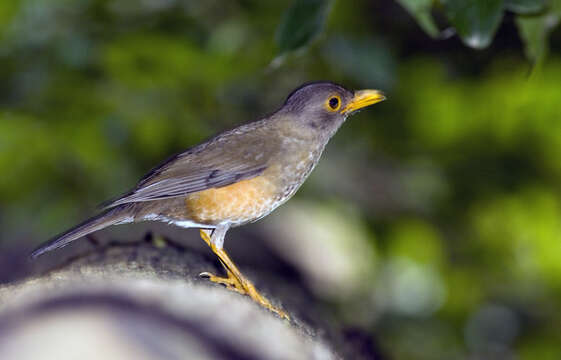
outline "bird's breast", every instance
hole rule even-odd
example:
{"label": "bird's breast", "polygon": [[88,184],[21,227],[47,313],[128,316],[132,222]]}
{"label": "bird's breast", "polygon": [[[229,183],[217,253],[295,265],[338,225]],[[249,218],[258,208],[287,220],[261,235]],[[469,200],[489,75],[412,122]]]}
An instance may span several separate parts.
{"label": "bird's breast", "polygon": [[235,225],[246,223],[263,216],[272,211],[278,193],[276,184],[266,176],[262,175],[249,179],[245,180],[223,187],[209,189],[191,194],[186,197],[185,203],[189,217],[198,222],[204,224],[216,224],[226,222]]}
{"label": "bird's breast", "polygon": [[227,222],[234,226],[254,221],[268,214],[291,197],[303,183],[314,167],[321,152],[308,149],[293,149],[293,151],[286,152],[270,163],[266,170],[259,176],[222,187],[209,189],[187,195],[185,202],[189,218],[203,224],[215,224]]}

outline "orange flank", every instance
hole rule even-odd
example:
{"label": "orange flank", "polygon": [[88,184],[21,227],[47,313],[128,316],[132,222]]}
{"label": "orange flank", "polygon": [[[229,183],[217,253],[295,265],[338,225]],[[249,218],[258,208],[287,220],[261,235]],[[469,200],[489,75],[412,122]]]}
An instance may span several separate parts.
{"label": "orange flank", "polygon": [[188,212],[195,221],[205,224],[215,224],[226,220],[236,223],[244,223],[267,214],[271,210],[276,198],[276,186],[264,176],[257,177],[245,180],[220,188],[213,188],[188,195],[185,201]]}

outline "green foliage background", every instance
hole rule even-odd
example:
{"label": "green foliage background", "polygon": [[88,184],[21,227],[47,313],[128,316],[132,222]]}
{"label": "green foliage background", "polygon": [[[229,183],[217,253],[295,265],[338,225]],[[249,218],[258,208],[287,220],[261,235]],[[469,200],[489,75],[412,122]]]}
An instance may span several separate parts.
{"label": "green foliage background", "polygon": [[[558,359],[561,353],[561,35],[554,25],[558,23],[557,1],[539,1],[535,8],[526,0],[495,1],[482,9],[467,1],[310,1],[50,0],[17,0],[0,2],[0,230],[0,248],[26,250],[89,215],[101,201],[129,189],[143,173],[169,155],[182,150],[221,130],[272,112],[293,88],[309,80],[329,79],[353,88],[379,88],[387,92],[389,100],[350,119],[330,145],[325,158],[346,159],[346,170],[333,179],[314,176],[298,196],[329,208],[333,203],[356,207],[371,233],[370,245],[377,255],[376,275],[364,281],[367,289],[385,281],[393,283],[398,305],[378,308],[378,315],[360,324],[372,333],[383,352],[396,359],[481,358]],[[413,305],[399,302],[399,298],[419,296]],[[448,37],[451,28],[461,35]]]}

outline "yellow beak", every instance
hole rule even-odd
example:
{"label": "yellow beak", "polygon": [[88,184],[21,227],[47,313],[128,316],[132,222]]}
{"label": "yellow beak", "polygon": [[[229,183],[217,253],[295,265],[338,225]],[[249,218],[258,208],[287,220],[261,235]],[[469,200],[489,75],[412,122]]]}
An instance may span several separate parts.
{"label": "yellow beak", "polygon": [[368,89],[364,90],[355,91],[353,99],[341,110],[341,113],[346,114],[360,109],[365,107],[382,101],[386,99],[386,98],[382,92],[378,90],[372,90]]}

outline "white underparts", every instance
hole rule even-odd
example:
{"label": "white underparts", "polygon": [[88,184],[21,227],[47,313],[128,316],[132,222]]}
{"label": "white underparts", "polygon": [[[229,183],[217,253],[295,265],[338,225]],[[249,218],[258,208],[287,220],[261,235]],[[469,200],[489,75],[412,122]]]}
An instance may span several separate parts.
{"label": "white underparts", "polygon": [[193,221],[187,220],[179,220],[171,218],[157,214],[148,214],[139,219],[141,221],[158,221],[163,222],[184,228],[214,228],[216,226],[197,223]]}

